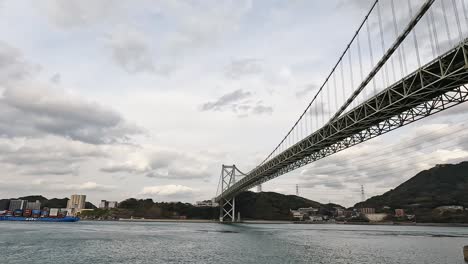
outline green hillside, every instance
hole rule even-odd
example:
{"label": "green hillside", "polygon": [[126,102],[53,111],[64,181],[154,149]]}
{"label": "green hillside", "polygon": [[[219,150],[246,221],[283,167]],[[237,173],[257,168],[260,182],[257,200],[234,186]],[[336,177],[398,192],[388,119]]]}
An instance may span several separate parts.
{"label": "green hillside", "polygon": [[402,208],[419,216],[417,221],[430,222],[468,222],[468,214],[465,212],[441,212],[433,209],[440,206],[456,205],[468,208],[468,162],[463,162],[458,164],[450,164],[438,165],[428,170],[422,171],[397,187],[381,195],[373,197],[363,202],[356,204],[355,207],[369,207],[376,208],[377,211],[382,211],[384,206],[394,208]]}
{"label": "green hillside", "polygon": [[325,205],[302,197],[291,195],[285,195],[273,192],[263,192],[257,193],[248,191],[240,194],[236,199],[236,209],[241,215],[241,219],[252,219],[275,220],[291,220],[290,209],[293,209],[309,207],[319,208],[326,212],[323,213],[327,215],[327,210],[340,205],[330,204]]}

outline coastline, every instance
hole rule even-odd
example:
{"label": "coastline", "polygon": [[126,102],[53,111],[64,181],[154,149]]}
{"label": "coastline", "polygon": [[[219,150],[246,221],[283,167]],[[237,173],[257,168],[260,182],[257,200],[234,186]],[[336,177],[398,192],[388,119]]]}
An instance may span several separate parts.
{"label": "coastline", "polygon": [[[401,223],[395,222],[335,222],[331,223],[323,222],[299,222],[295,221],[275,220],[246,220],[239,222],[235,222],[241,224],[253,224],[251,225],[260,224],[293,224],[316,225],[359,225],[382,226],[423,226],[446,227],[468,227],[468,223],[415,223],[405,222]],[[96,221],[101,222],[146,222],[187,223],[221,223],[215,220],[201,219],[126,219],[122,218],[117,220],[92,220],[84,219],[80,221],[92,222]],[[229,224],[231,222],[224,222]]]}
{"label": "coastline", "polygon": [[[200,219],[125,219],[121,218],[117,220],[114,221],[123,222],[166,222],[185,223],[216,223],[218,222],[214,220]],[[88,220],[91,221],[96,221],[94,220]]]}

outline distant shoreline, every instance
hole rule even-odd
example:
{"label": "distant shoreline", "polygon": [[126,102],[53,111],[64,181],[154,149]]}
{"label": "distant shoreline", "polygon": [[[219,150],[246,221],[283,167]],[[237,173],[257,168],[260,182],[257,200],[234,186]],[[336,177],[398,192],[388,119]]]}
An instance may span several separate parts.
{"label": "distant shoreline", "polygon": [[[307,222],[287,221],[281,220],[246,220],[235,223],[247,224],[293,224],[316,225],[322,225],[326,224],[331,225],[359,225],[382,226],[426,226],[449,227],[468,227],[468,223],[406,223],[384,222],[337,222],[333,223],[319,222],[321,223]],[[92,220],[84,219],[81,221],[88,221],[92,222],[96,221],[101,222],[156,222],[179,223],[221,223],[215,220],[199,219],[129,219],[107,220]]]}
{"label": "distant shoreline", "polygon": [[[123,222],[171,222],[190,223],[216,223],[216,221],[215,220],[197,219],[124,219],[122,218],[114,221]],[[95,220],[89,220],[92,221],[97,221]]]}

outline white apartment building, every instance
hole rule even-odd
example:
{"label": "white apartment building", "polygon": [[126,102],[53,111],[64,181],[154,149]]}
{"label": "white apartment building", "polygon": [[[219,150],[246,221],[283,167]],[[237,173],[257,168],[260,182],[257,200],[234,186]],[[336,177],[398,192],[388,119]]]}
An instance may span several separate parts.
{"label": "white apartment building", "polygon": [[68,201],[67,205],[67,209],[70,215],[75,215],[83,209],[85,209],[86,197],[86,195],[83,195],[73,194]]}

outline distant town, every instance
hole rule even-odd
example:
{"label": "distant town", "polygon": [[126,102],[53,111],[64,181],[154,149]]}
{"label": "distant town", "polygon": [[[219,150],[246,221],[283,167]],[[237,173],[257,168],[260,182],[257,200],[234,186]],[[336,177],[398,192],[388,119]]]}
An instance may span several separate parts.
{"label": "distant town", "polygon": [[[1,200],[0,205],[0,216],[12,216],[35,217],[51,217],[62,218],[66,216],[79,216],[81,212],[88,210],[94,210],[85,208],[86,202],[86,195],[72,194],[67,202],[67,206],[64,208],[50,208],[42,205],[41,200],[31,201],[20,199]],[[116,206],[117,202],[112,202],[110,203],[106,202],[105,205],[109,205]]]}
{"label": "distant town", "polygon": [[[51,217],[62,218],[66,216],[77,216],[75,217],[83,216],[87,219],[93,219],[90,215],[92,216],[94,211],[110,210],[118,208],[119,203],[116,201],[101,200],[97,208],[87,208],[86,195],[78,194],[72,194],[66,203],[66,207],[60,208],[50,208],[41,203],[41,200],[30,201],[33,196],[25,197],[22,199],[6,199],[0,200],[0,216],[12,216],[35,217]],[[216,207],[219,205],[211,200],[205,201],[198,201],[192,206],[199,207]],[[95,207],[93,204],[89,203],[91,207]],[[183,215],[182,218],[186,219]]]}
{"label": "distant town", "polygon": [[[236,205],[237,209],[236,220],[272,220],[293,221],[299,223],[438,223],[468,223],[468,198],[466,194],[468,161],[457,164],[438,165],[433,168],[421,172],[399,186],[385,193],[362,201],[349,208],[330,203],[324,204],[295,195],[287,195],[271,192],[264,192],[260,190],[256,192],[247,191],[239,194],[236,198]],[[86,195],[80,194],[72,194],[69,198],[57,199],[59,198],[48,199],[39,195],[20,197],[16,199],[0,199],[0,216],[6,217],[10,216],[54,218],[75,217],[85,220],[165,219],[182,220],[219,220],[219,205],[212,200],[198,201],[193,204],[178,202],[156,202],[151,199],[141,199],[129,198],[120,202],[116,201],[101,200],[98,206],[86,201]]]}
{"label": "distant town", "polygon": [[[0,216],[17,216],[38,218],[42,217],[61,218],[68,216],[80,217],[85,220],[138,220],[161,219],[186,220],[195,219],[202,220],[215,220],[219,215],[219,209],[218,204],[211,200],[199,201],[193,204],[177,202],[165,203],[166,202],[156,203],[149,199],[143,199],[139,200],[132,198],[125,200],[120,203],[116,201],[101,200],[98,207],[86,202],[86,195],[74,194],[69,197],[59,201],[67,207],[59,208],[43,206],[52,203],[42,196],[28,196],[20,199],[6,199],[0,200]],[[300,223],[414,223],[419,220],[412,209],[410,213],[402,208],[392,208],[386,205],[380,208],[366,207],[347,208],[334,204],[322,204],[297,196],[266,192],[255,193],[251,192],[245,192],[239,198],[239,206],[244,215],[239,214],[237,220],[285,220]],[[262,215],[261,209],[257,208],[254,212],[245,209],[252,200],[261,200],[263,204],[268,203],[272,207],[276,207],[280,212],[276,215]],[[440,206],[432,210],[442,214],[458,214],[468,212],[468,208],[458,205]],[[295,207],[295,205],[314,205],[306,207]],[[290,205],[288,209],[278,204]],[[38,197],[42,200],[30,201]]]}

